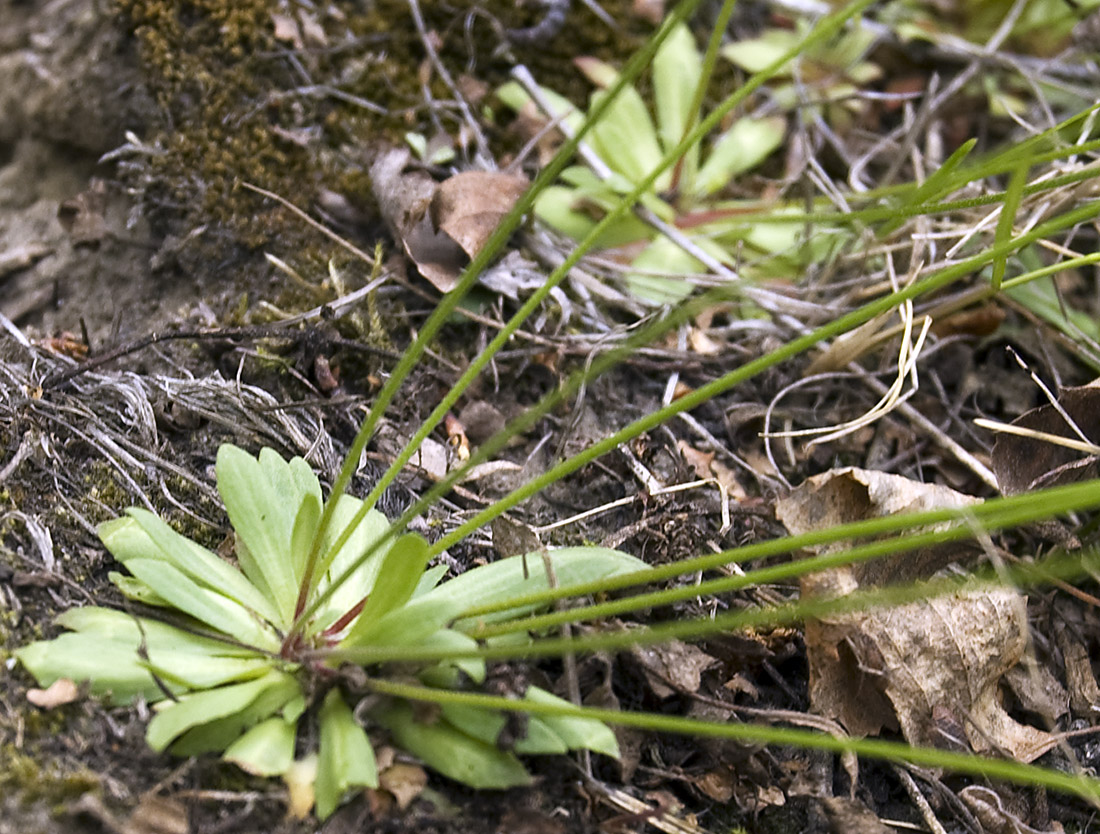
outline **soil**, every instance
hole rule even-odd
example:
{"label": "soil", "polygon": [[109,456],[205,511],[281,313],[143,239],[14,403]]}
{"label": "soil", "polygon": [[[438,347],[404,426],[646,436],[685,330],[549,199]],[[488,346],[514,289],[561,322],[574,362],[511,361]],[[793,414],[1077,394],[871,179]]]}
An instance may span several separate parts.
{"label": "soil", "polygon": [[[76,603],[119,604],[108,577],[112,564],[93,528],[133,504],[147,504],[195,539],[216,548],[229,528],[212,488],[213,457],[220,442],[304,455],[330,483],[371,396],[438,297],[395,248],[370,195],[367,171],[375,149],[413,128],[431,136],[435,115],[423,107],[424,55],[403,2],[334,2],[322,22],[329,39],[297,53],[273,35],[272,13],[286,13],[287,3],[143,0],[0,0],[0,312],[14,326],[0,335],[0,656],[9,658],[0,686],[0,832],[294,832],[319,829],[317,822],[287,820],[283,788],[211,759],[181,760],[155,754],[144,743],[145,708],[110,708],[90,698],[47,712],[26,704],[30,680],[6,652],[56,631],[52,617]],[[623,734],[624,764],[596,763],[597,778],[674,807],[714,833],[742,826],[753,832],[836,830],[838,813],[804,796],[755,807],[750,800],[799,770],[847,792],[846,778],[827,756],[634,733]],[[429,790],[402,812],[356,798],[319,828],[324,831],[558,833],[640,825],[599,798],[571,759],[534,762],[535,788],[478,793],[433,775]],[[522,469],[477,483],[477,498],[492,500],[563,456],[658,408],[671,373],[696,386],[776,346],[750,334],[717,355],[685,354],[673,346],[635,357],[587,389],[584,400],[549,417],[506,452]],[[622,548],[653,563],[773,537],[783,532],[771,506],[780,482],[760,476],[722,531],[718,491],[693,491],[630,503],[545,538],[545,544],[595,542]],[[545,491],[521,512],[536,527],[639,492],[635,461],[666,484],[695,478],[675,443],[687,433],[662,427]],[[807,709],[805,657],[799,632],[782,630],[710,639],[703,647],[720,665],[703,673],[703,692],[735,679],[756,693],[755,703],[793,711]],[[520,413],[586,360],[551,324],[509,352],[465,398],[467,428]],[[469,3],[423,4],[448,66],[491,87],[507,78],[499,31],[538,20],[538,4]],[[393,438],[407,438],[494,331],[485,325],[517,305],[482,291],[475,319],[457,317],[411,377],[387,421]],[[927,362],[942,391],[921,395],[914,403],[938,421],[945,405],[998,379],[998,398],[986,410],[1008,420],[1040,401],[1003,360],[1003,344],[993,340],[949,343]],[[968,494],[989,495],[989,488],[927,441],[889,420],[788,469],[791,480],[875,455],[884,468],[915,476],[922,470]],[[644,24],[615,4],[605,4],[624,28],[613,35],[580,4],[570,10],[565,32],[523,56],[536,70],[573,78],[561,55],[594,54],[620,61],[641,41]],[[765,406],[805,365],[765,375],[694,412],[696,421],[736,452],[751,453]],[[280,328],[276,313],[304,313],[366,283],[374,268],[271,201],[240,186],[243,181],[272,191],[311,211],[368,253],[381,240],[394,279],[358,308]],[[582,663],[583,691],[626,706],[695,714],[706,709],[682,694],[660,694],[637,659],[627,654]],[[882,814],[917,820],[885,768],[868,763],[859,797]],[[834,390],[808,394],[790,408],[858,415],[871,395]],[[481,504],[459,493],[434,509],[423,529],[450,529]],[[491,539],[482,534],[449,553],[455,571],[496,556]],[[393,516],[430,482],[411,472],[381,505]],[[383,435],[353,492],[364,492],[388,453]],[[518,139],[500,126],[487,137],[501,158],[516,151]],[[356,102],[301,91],[327,85],[356,90]],[[554,684],[562,671],[550,663],[530,672]],[[266,252],[289,263],[304,283],[271,266]],[[1066,382],[1084,382],[1083,373],[1060,359]],[[579,98],[585,88],[574,79],[557,87]],[[437,100],[450,95],[434,75],[428,87]],[[701,612],[702,600],[659,617]],[[1068,804],[1062,819],[1072,823],[1085,812]],[[77,362],[110,360],[70,376]]]}

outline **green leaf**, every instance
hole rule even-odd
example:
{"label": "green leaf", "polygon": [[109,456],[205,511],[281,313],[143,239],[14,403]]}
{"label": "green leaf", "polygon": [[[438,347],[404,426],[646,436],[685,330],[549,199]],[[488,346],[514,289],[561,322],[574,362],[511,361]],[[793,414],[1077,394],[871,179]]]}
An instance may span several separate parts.
{"label": "green leaf", "polygon": [[152,702],[164,696],[146,668],[140,662],[134,647],[104,642],[94,636],[81,634],[64,634],[50,641],[37,641],[15,650],[13,654],[42,687],[47,687],[59,678],[68,678],[77,682],[89,682],[91,694],[107,697],[112,704],[126,704],[139,695]]}
{"label": "green leaf", "polygon": [[355,635],[371,628],[381,617],[405,604],[411,597],[424,572],[429,558],[428,543],[420,536],[414,533],[408,533],[396,540],[386,554],[365,606],[348,635],[353,641]]}
{"label": "green leaf", "polygon": [[[660,163],[662,156],[660,145],[649,111],[640,95],[632,85],[623,87],[604,112],[602,118],[592,126],[588,134],[590,145],[608,166],[635,184],[643,179]],[[574,63],[597,86],[607,88],[616,82],[619,73],[610,65],[595,58],[578,58]],[[598,107],[606,95],[605,90],[598,90],[591,96],[590,113]],[[666,171],[655,185],[657,191],[667,186],[670,176]]]}
{"label": "green leaf", "polygon": [[249,728],[280,711],[285,720],[293,720],[304,711],[305,702],[300,690],[289,691],[275,687],[267,690],[240,711],[196,726],[187,731],[171,744],[170,751],[176,755],[187,756],[223,751]]}
{"label": "green leaf", "polygon": [[[684,137],[698,114],[691,112],[696,89],[702,78],[702,59],[693,36],[686,25],[679,24],[660,47],[652,62],[654,94],[658,131],[665,152],[671,151]],[[691,147],[685,160],[681,182],[691,183],[698,165],[698,144]]]}
{"label": "green leaf", "polygon": [[200,586],[168,562],[156,559],[130,559],[127,568],[141,581],[172,606],[219,631],[236,639],[262,650],[277,651],[280,643],[275,633],[259,621],[252,613],[235,601],[209,588]]}
{"label": "green leaf", "polygon": [[149,661],[142,664],[173,689],[180,688],[190,690],[209,689],[233,682],[262,676],[273,667],[270,658],[259,656],[249,658],[225,657],[192,651],[173,651],[157,648],[147,649]]}
{"label": "green leaf", "polygon": [[261,722],[246,732],[225,749],[223,757],[249,773],[262,776],[276,776],[284,773],[292,766],[297,729],[297,720],[289,721],[282,717],[272,717]]}
{"label": "green leaf", "polygon": [[419,757],[426,764],[440,773],[475,788],[505,788],[530,785],[531,778],[518,758],[512,753],[503,751],[463,733],[445,721],[440,720],[432,724],[424,724],[415,720],[412,709],[406,704],[400,703],[375,708],[370,715],[390,732],[399,746]]}
{"label": "green leaf", "polygon": [[777,116],[761,119],[741,118],[718,139],[698,173],[694,184],[696,197],[708,196],[724,188],[736,176],[755,167],[782,145],[786,132],[786,122],[784,118]]}
{"label": "green leaf", "polygon": [[420,596],[435,588],[443,578],[447,572],[447,566],[444,564],[440,564],[426,570],[421,576],[413,593],[413,598]]}
{"label": "green leaf", "polygon": [[[444,703],[441,707],[442,714],[449,723],[459,730],[491,746],[498,747],[502,732],[506,727],[508,719],[502,713],[471,706]],[[513,748],[516,753],[530,755],[567,753],[568,748],[564,741],[538,717],[517,715],[525,732],[514,740]]]}
{"label": "green leaf", "polygon": [[109,571],[108,576],[109,581],[116,586],[126,598],[143,604],[155,607],[165,607],[169,604],[145,584],[136,578],[117,571]]}
{"label": "green leaf", "polygon": [[[549,581],[539,553],[516,556],[476,568],[440,585],[380,619],[372,636],[392,646],[414,644],[459,619],[464,612],[477,606],[503,602],[524,594],[548,590]],[[632,556],[604,547],[572,547],[553,551],[549,554],[559,588],[616,575],[644,570],[649,566]],[[480,622],[494,622],[535,610],[535,606],[519,606],[473,621],[457,622],[458,628],[473,628]]]}
{"label": "green leaf", "polygon": [[[449,688],[458,686],[460,682],[459,673],[467,679],[479,684],[484,680],[486,672],[484,661],[473,657],[445,661],[421,672],[421,679],[434,685]],[[474,649],[478,642],[468,635],[451,629],[442,629],[418,641],[417,645],[437,648],[441,651]],[[367,639],[372,645],[385,645],[369,635]]]}
{"label": "green leaf", "polygon": [[224,443],[218,450],[216,465],[218,489],[238,538],[237,557],[246,576],[271,601],[279,615],[278,625],[286,629],[292,620],[299,587],[299,577],[295,576],[290,552],[292,527],[304,495],[296,489],[298,478],[289,471],[290,466],[271,450],[263,450],[260,461],[243,450]]}
{"label": "green leaf", "polygon": [[[588,718],[565,716],[541,716],[542,721],[555,733],[569,749],[588,749],[615,758],[619,758],[619,748],[613,731],[603,722]],[[568,702],[538,687],[529,686],[524,699],[536,703],[562,705],[570,705]]]}
{"label": "green leaf", "polygon": [[320,497],[308,494],[303,497],[292,528],[290,553],[292,561],[292,571],[299,584],[304,581],[305,567],[322,514],[322,502]]}
{"label": "green leaf", "polygon": [[[535,202],[534,210],[537,217],[557,231],[574,239],[584,239],[597,223],[592,216],[579,209],[583,204],[576,190],[563,186],[550,186],[543,190]],[[593,248],[612,248],[648,238],[653,231],[632,213],[624,216],[604,230],[596,240]]]}
{"label": "green leaf", "polygon": [[[154,716],[147,729],[147,741],[154,750],[162,751],[174,740],[190,729],[231,717],[230,728],[237,722],[244,723],[246,708],[263,698],[262,704],[264,708],[270,707],[265,714],[256,716],[255,721],[265,718],[300,692],[295,679],[284,672],[272,671],[263,677],[255,680],[190,694],[170,703]],[[212,746],[206,749],[223,749],[233,741],[244,727],[240,726],[235,733],[228,729],[221,738],[211,739]]]}
{"label": "green leaf", "polygon": [[257,654],[253,648],[184,630],[165,622],[135,616],[126,612],[97,607],[71,608],[56,618],[55,623],[71,630],[95,635],[97,639],[119,642],[136,647],[143,640],[149,649],[184,650],[216,656],[253,657]]}
{"label": "green leaf", "polygon": [[338,689],[332,689],[326,696],[320,711],[320,731],[319,754],[315,785],[317,814],[320,819],[325,820],[339,804],[347,790],[352,787],[378,787],[378,777],[374,751],[368,738]]}
{"label": "green leaf", "polygon": [[678,302],[690,294],[695,287],[685,276],[704,273],[705,269],[701,263],[668,238],[660,235],[631,262],[631,270],[624,279],[631,294],[635,297],[653,304],[670,304]]}
{"label": "green leaf", "polygon": [[583,123],[584,117],[580,111],[566,98],[555,92],[546,88],[541,88],[542,94],[554,113],[546,114],[535,103],[519,83],[510,80],[497,89],[496,94],[499,99],[510,108],[518,113],[525,110],[540,114],[545,118],[555,118],[564,113],[563,122],[574,131],[578,131]]}
{"label": "green leaf", "polygon": [[767,31],[758,38],[748,39],[727,45],[721,49],[721,54],[736,65],[751,73],[760,72],[778,60],[798,43],[800,35],[793,31],[773,29]]}
{"label": "green leaf", "polygon": [[124,565],[135,558],[158,558],[167,562],[199,584],[212,589],[273,622],[277,616],[275,610],[263,594],[237,569],[210,551],[178,533],[154,514],[140,508],[131,508],[127,510],[128,516],[103,523],[97,530],[101,540],[115,558]]}
{"label": "green leaf", "polygon": [[[332,549],[337,539],[349,525],[362,506],[362,500],[343,494],[337,502],[322,547],[322,556],[318,563],[314,590],[323,592],[334,577],[338,577],[387,533],[390,523],[381,512],[371,509],[352,532],[344,546],[337,552]],[[316,622],[328,624],[358,604],[372,589],[391,543],[375,550],[374,554],[359,566],[333,594],[316,615]]]}

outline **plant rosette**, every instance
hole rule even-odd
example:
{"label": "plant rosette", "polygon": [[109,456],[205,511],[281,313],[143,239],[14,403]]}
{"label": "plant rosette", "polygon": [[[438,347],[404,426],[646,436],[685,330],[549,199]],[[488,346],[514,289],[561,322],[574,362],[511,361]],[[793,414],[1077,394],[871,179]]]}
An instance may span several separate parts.
{"label": "plant rosette", "polygon": [[[14,655],[43,687],[62,677],[86,682],[90,692],[120,706],[142,698],[154,707],[146,738],[152,749],[186,755],[215,752],[252,774],[283,777],[306,803],[294,802],[301,814],[315,803],[318,817],[327,818],[350,791],[379,785],[370,731],[384,732],[439,773],[478,788],[502,788],[529,783],[530,777],[517,755],[560,753],[580,747],[617,757],[615,735],[601,722],[569,716],[529,716],[526,734],[507,747],[497,744],[507,718],[495,710],[446,704],[427,721],[407,704],[390,697],[362,698],[362,674],[382,678],[395,667],[380,664],[350,675],[327,654],[342,649],[421,647],[474,650],[478,644],[468,633],[479,623],[529,613],[532,606],[517,607],[477,620],[462,620],[465,611],[550,588],[547,572],[528,569],[522,555],[488,564],[441,583],[445,567],[428,567],[429,544],[416,533],[390,537],[388,519],[353,496],[339,495],[324,531],[320,481],[301,457],[286,461],[271,448],[256,456],[224,444],[216,457],[217,485],[235,533],[235,565],[178,533],[154,514],[137,507],[99,527],[100,539],[129,574],[111,573],[111,580],[140,613],[101,607],[71,608],[56,619],[68,632],[18,649]],[[643,561],[606,548],[575,547],[549,553],[556,584],[563,586],[645,569]],[[485,663],[477,658],[401,665],[400,678],[445,689],[474,686],[485,680]],[[533,685],[523,695],[528,701],[567,703]]]}
{"label": "plant rosette", "polygon": [[[870,29],[858,25],[846,30],[835,38],[811,47],[777,73],[771,95],[776,105],[786,111],[801,110],[804,119],[822,116],[836,133],[846,134],[854,125],[855,118],[865,109],[866,103],[858,97],[858,93],[883,77],[882,69],[866,57],[879,39]],[[811,27],[808,23],[801,22],[793,29],[768,29],[757,37],[729,43],[721,49],[721,55],[747,73],[760,72],[780,59],[805,38]]]}
{"label": "plant rosette", "polygon": [[[734,179],[755,168],[783,144],[787,122],[781,115],[757,118],[742,115],[712,141],[705,155],[697,144],[656,180],[652,191],[643,194],[639,202],[660,219],[679,228],[694,244],[718,261],[737,266],[748,277],[790,276],[806,258],[823,258],[831,244],[803,241],[804,222],[785,223],[775,218],[796,208],[718,198]],[[603,175],[586,166],[573,166],[562,171],[561,183],[545,188],[534,204],[535,215],[560,233],[579,241],[671,152],[700,119],[696,91],[705,82],[703,58],[688,28],[679,24],[657,51],[652,64],[653,112],[635,87],[627,84],[587,135],[588,144],[605,168]],[[626,215],[608,227],[595,243],[596,248],[623,248],[625,252],[635,251],[624,280],[633,296],[654,304],[673,303],[689,294],[693,285],[686,277],[707,272],[705,265],[635,215]],[[591,57],[576,60],[579,69],[599,88],[593,93],[590,110],[595,108],[619,74],[612,66]],[[572,132],[579,129],[585,118],[566,98],[540,87],[543,101]],[[496,94],[512,110],[534,114],[538,106],[520,84],[508,81]],[[755,221],[762,212],[771,218],[765,225]]]}

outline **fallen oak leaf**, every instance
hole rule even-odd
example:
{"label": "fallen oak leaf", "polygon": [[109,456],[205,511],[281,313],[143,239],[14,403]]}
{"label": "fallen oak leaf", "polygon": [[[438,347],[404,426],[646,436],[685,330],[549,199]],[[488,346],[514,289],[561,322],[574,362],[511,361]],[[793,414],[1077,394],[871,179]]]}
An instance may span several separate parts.
{"label": "fallen oak leaf", "polygon": [[452,290],[469,258],[477,255],[505,216],[509,213],[529,185],[524,178],[497,172],[471,171],[459,173],[438,184],[423,170],[404,170],[412,157],[406,148],[381,151],[370,167],[372,190],[383,217],[423,276],[442,292]]}
{"label": "fallen oak leaf", "polygon": [[[1050,733],[1013,721],[1000,702],[1000,683],[1024,656],[1028,629],[1025,598],[1011,589],[979,589],[913,603],[808,620],[805,631],[810,673],[810,698],[816,712],[836,719],[853,735],[873,735],[885,728],[900,728],[909,744],[941,747],[957,743],[981,753],[1001,749],[1020,761],[1030,762],[1057,743]],[[816,475],[777,503],[777,516],[793,534],[890,514],[972,504],[977,500],[941,486],[922,484],[899,476],[851,468]],[[951,562],[968,555],[967,545],[921,550],[805,576],[800,583],[803,598],[839,597],[863,588],[923,580]],[[955,717],[953,733],[943,733],[944,716]]]}
{"label": "fallen oak leaf", "polygon": [[498,172],[469,171],[459,173],[441,182],[437,187],[431,201],[429,211],[434,226],[455,241],[471,258],[477,255],[504,218],[527,189],[528,183],[525,178]]}
{"label": "fallen oak leaf", "polygon": [[[991,465],[1002,493],[1008,495],[1021,493],[1043,487],[1080,481],[1096,477],[1099,458],[1042,438],[1001,432],[992,450]],[[1063,389],[1057,396],[1058,406],[1076,425],[1085,436],[1094,442],[1100,437],[1100,379],[1088,385]],[[1014,428],[1063,437],[1081,443],[1081,439],[1067,423],[1065,416],[1049,404],[1028,411],[1008,424]]]}

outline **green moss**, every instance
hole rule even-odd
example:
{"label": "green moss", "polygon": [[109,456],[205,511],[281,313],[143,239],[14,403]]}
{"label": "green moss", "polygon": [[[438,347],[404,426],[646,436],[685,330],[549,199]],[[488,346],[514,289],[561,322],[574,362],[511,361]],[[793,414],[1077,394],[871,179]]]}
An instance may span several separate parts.
{"label": "green moss", "polygon": [[57,810],[63,810],[64,804],[100,787],[100,779],[95,773],[83,769],[71,772],[66,772],[41,764],[32,756],[10,744],[0,745],[0,794],[18,797],[25,806],[41,802],[53,806],[61,806]]}
{"label": "green moss", "polygon": [[88,497],[105,505],[109,510],[105,513],[101,509],[95,513],[94,521],[104,521],[121,514],[124,509],[133,503],[133,498],[127,489],[119,483],[117,470],[102,459],[94,459],[84,471],[83,482],[87,488]]}
{"label": "green moss", "polygon": [[[418,71],[426,56],[404,0],[384,0],[366,5],[347,1],[334,4],[344,19],[329,16],[318,19],[329,41],[324,47],[296,51],[299,70],[287,57],[289,45],[275,40],[273,14],[286,10],[273,0],[115,0],[121,22],[136,41],[149,85],[165,116],[158,135],[145,137],[166,151],[150,160],[146,178],[147,197],[153,205],[182,212],[193,223],[214,221],[232,230],[236,243],[258,247],[274,237],[302,238],[301,222],[237,185],[243,180],[297,200],[321,186],[366,199],[368,181],[357,152],[380,140],[398,142],[409,129],[431,131]],[[427,27],[441,37],[440,56],[455,77],[470,71],[491,87],[505,80],[512,61],[500,52],[500,36],[491,19],[506,27],[527,25],[538,8],[523,11],[511,0],[467,1],[450,4],[423,4]],[[548,85],[580,99],[587,95],[587,85],[564,57],[591,53],[610,60],[624,59],[639,42],[642,25],[625,12],[627,0],[616,0],[609,9],[636,29],[623,35],[594,20],[586,10],[575,10],[566,29],[544,49],[524,50],[523,59]],[[323,84],[385,108],[383,116],[345,99],[303,92],[302,88]],[[430,85],[436,100],[448,100],[453,96],[434,73]],[[306,148],[287,137],[300,130],[315,131]],[[454,119],[443,127],[456,133],[460,125]]]}

